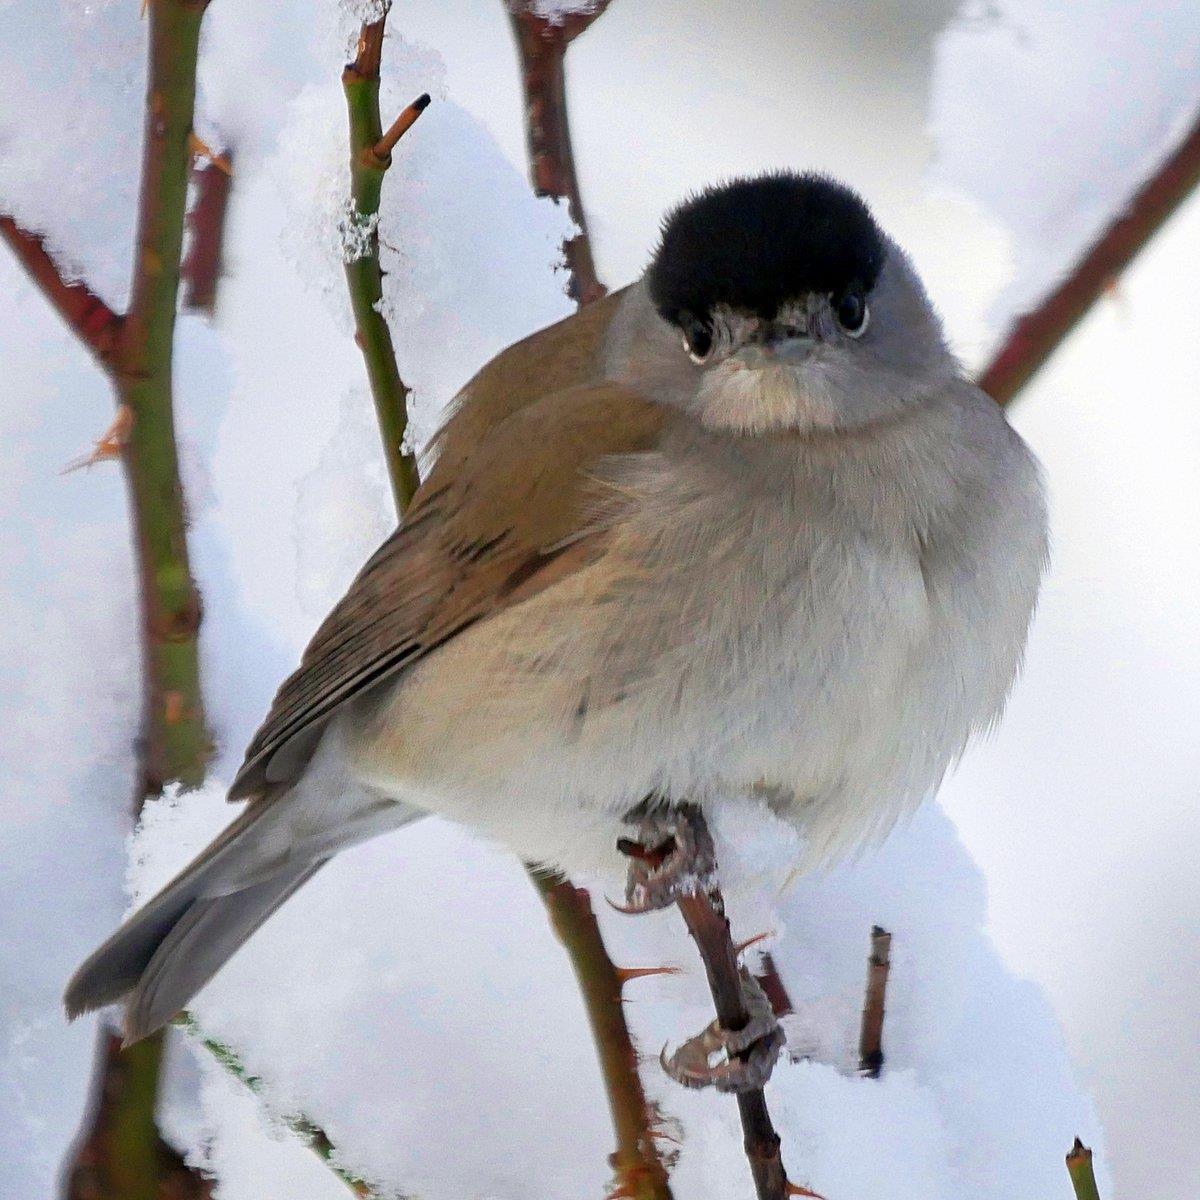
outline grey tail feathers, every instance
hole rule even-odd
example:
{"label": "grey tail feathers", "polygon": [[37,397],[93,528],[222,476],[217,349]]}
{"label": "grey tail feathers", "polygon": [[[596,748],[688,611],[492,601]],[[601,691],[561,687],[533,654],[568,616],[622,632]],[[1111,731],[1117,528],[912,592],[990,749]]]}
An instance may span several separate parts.
{"label": "grey tail feathers", "polygon": [[229,885],[230,871],[258,838],[245,836],[259,827],[266,808],[252,804],[210,847],[135,914],[81,965],[68,985],[63,1001],[69,1018],[126,998],[125,1044],[139,1040],[167,1023],[281,904],[329,859],[282,860],[275,871],[257,871],[243,886]]}

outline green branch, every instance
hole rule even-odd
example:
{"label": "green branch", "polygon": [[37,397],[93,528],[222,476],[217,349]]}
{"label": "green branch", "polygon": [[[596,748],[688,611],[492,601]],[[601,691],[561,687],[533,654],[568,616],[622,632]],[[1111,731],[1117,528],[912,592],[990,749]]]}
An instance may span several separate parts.
{"label": "green branch", "polygon": [[[200,691],[197,639],[201,609],[188,558],[185,511],[179,477],[172,404],[173,339],[184,225],[199,36],[207,0],[152,0],[149,6],[149,51],[141,181],[129,310],[117,317],[85,285],[66,283],[39,238],[0,217],[0,232],[38,287],[110,378],[118,401],[118,422],[97,447],[96,457],[120,453],[129,494],[138,569],[143,651],[143,708],[136,807],[174,781],[192,787],[202,782],[211,748]],[[163,1047],[160,1034],[121,1054],[111,1036],[101,1036],[96,1059],[94,1097],[68,1171],[67,1193],[109,1200],[156,1200],[163,1182],[165,1156],[154,1118]],[[206,1185],[192,1178],[196,1195]]]}
{"label": "green branch", "polygon": [[383,17],[363,26],[355,60],[344,69],[342,80],[349,118],[351,187],[350,209],[343,247],[346,275],[356,328],[355,339],[363,355],[374,400],[388,473],[398,513],[402,513],[419,485],[415,456],[404,449],[409,391],[399,374],[389,327],[382,314],[383,278],[379,256],[378,223],[382,183],[396,143],[430,102],[425,94],[403,112],[384,139],[379,104],[379,73],[386,9]]}
{"label": "green branch", "polygon": [[[282,1123],[306,1146],[325,1162],[335,1175],[363,1200],[382,1200],[383,1195],[364,1180],[338,1163],[335,1158],[336,1150],[325,1131],[303,1115],[294,1113],[281,1116]],[[190,1013],[184,1012],[172,1022],[206,1049],[225,1070],[240,1081],[255,1095],[262,1097],[262,1078],[250,1072],[236,1052],[225,1043],[206,1035]]]}
{"label": "green branch", "polygon": [[201,607],[188,556],[185,507],[181,488],[174,425],[172,389],[173,344],[184,228],[199,35],[205,0],[154,0],[149,6],[150,55],[140,201],[130,307],[121,324],[111,369],[119,401],[133,415],[124,448],[125,473],[130,494],[139,572],[143,631],[145,704],[141,758],[143,796],[157,795],[171,781],[192,787],[202,783],[211,749],[200,690],[198,644]]}
{"label": "green branch", "polygon": [[1101,1200],[1093,1169],[1093,1154],[1090,1148],[1083,1145],[1077,1136],[1072,1148],[1066,1156],[1066,1164],[1077,1200]]}

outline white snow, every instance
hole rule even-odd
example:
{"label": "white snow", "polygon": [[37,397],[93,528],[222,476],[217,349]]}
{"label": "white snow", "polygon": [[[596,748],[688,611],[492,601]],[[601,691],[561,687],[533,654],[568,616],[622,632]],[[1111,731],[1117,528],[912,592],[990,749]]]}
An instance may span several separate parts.
{"label": "white snow", "polygon": [[[702,23],[684,0],[664,0],[652,16],[618,3],[570,52],[576,144],[603,277],[617,285],[642,265],[661,210],[696,182],[781,162],[834,169],[858,184],[917,258],[963,352],[978,361],[1003,318],[1045,286],[1171,138],[1196,102],[1197,24],[1192,5],[1082,5],[1061,12],[1010,0],[994,20],[930,0],[872,24],[825,6],[715,4]],[[1167,672],[1198,617],[1187,555],[1150,590],[1142,585],[1189,530],[1164,523],[1151,555],[1139,531],[1197,484],[1182,417],[1195,383],[1158,359],[1186,342],[1187,309],[1164,336],[1157,314],[1195,275],[1177,251],[1072,343],[1070,374],[1050,377],[1019,419],[1051,464],[1059,560],[1009,734],[968,759],[948,798],[988,876],[1005,955],[1047,981],[1113,1125],[1128,1194],[1189,1194],[1188,1181],[1136,1151],[1134,1131],[1158,1152],[1186,1142],[1187,1065],[1159,1043],[1190,997],[1176,957],[1196,930],[1187,828],[1193,767],[1183,713],[1195,710],[1194,674]],[[199,1050],[195,1076],[172,1078],[164,1113],[175,1140],[217,1174],[220,1200],[344,1197],[345,1188],[281,1123],[299,1110],[326,1128],[348,1167],[422,1200],[604,1194],[612,1140],[593,1052],[569,970],[524,873],[506,854],[443,822],[429,821],[346,854],[292,901],[196,1002],[205,1029],[233,1045],[265,1083],[262,1103]],[[198,131],[215,145],[235,144],[237,177],[217,329],[181,322],[178,407],[196,567],[206,603],[202,666],[220,753],[204,790],[153,804],[135,842],[129,881],[143,892],[165,878],[230,817],[219,785],[313,627],[393,520],[359,354],[351,341],[336,225],[346,181],[344,105],[337,79],[362,7],[316,0],[279,10],[225,0],[206,14]],[[111,400],[94,370],[0,252],[0,346],[8,402],[0,410],[0,660],[9,665],[0,709],[0,976],[0,1192],[48,1196],[84,1099],[95,1022],[63,1025],[56,998],[71,967],[116,920],[138,703],[136,629],[123,492],[116,467],[56,475],[110,420]],[[788,1036],[812,1061],[782,1062],[768,1091],[793,1177],[832,1199],[1070,1194],[1061,1158],[1076,1133],[1102,1150],[1105,1141],[1044,994],[1002,961],[988,938],[984,880],[940,808],[930,805],[875,854],[777,895],[764,884],[729,889],[736,937],[774,930],[770,947],[798,1009]],[[384,65],[384,120],[425,90],[436,99],[402,143],[383,191],[385,301],[421,438],[457,387],[499,347],[571,310],[554,269],[566,213],[527,192],[507,26],[501,7],[415,1],[393,12]],[[140,134],[142,32],[135,3],[64,3],[36,18],[0,4],[0,200],[116,305],[124,299]],[[632,982],[627,1007],[651,1092],[681,1142],[671,1178],[679,1199],[751,1195],[731,1101],[669,1085],[653,1060],[712,1017],[691,944],[674,916],[621,918],[595,902],[618,963],[678,963],[684,975]],[[857,1079],[851,1069],[872,923],[895,933],[883,1079]],[[719,829],[726,868],[769,855],[777,882],[786,874],[788,835],[765,821]],[[1157,402],[1136,448],[1123,433],[1126,396],[1154,388]],[[1054,949],[1083,929],[1087,955],[1054,964]],[[1057,734],[1085,693],[1086,734]],[[1063,828],[1087,840],[1085,854],[1056,855]],[[1098,445],[1120,487],[1097,480]],[[1089,394],[1095,369],[1121,386]],[[1155,702],[1115,704],[1141,687]]]}
{"label": "white snow", "polygon": [[99,3],[68,0],[39,9],[35,20],[20,4],[0,4],[0,203],[25,228],[44,235],[71,278],[85,278],[96,293],[117,309],[127,298],[141,147],[144,79],[144,24],[139,19],[137,5],[115,0]]}
{"label": "white snow", "polygon": [[1200,7],[1185,0],[1153,0],[1130,7],[1106,4],[1047,5],[1036,0],[1006,0],[1001,5],[970,4],[939,42],[930,115],[937,142],[932,177],[982,201],[1009,233],[1014,279],[993,303],[994,328],[999,332],[1012,314],[1028,308],[1061,277],[1195,121],[1200,105]]}
{"label": "white snow", "polygon": [[[509,855],[444,822],[430,820],[342,855],[282,911],[199,997],[193,1008],[206,1032],[237,1048],[251,1072],[266,1079],[267,1114],[305,1113],[330,1132],[346,1167],[396,1192],[436,1200],[467,1194],[506,1197],[596,1193],[608,1180],[612,1136],[572,977],[521,867]],[[1102,1140],[1089,1103],[1078,1094],[1053,1015],[1034,987],[1011,979],[984,938],[982,885],[946,818],[932,805],[878,853],[818,880],[800,881],[779,902],[772,887],[730,891],[735,940],[775,929],[772,952],[801,1015],[810,1014],[836,1062],[781,1062],[768,1091],[793,1177],[830,1197],[1007,1196],[1016,1178],[1032,1195],[1062,1193],[1062,1152],[1075,1135]],[[684,1091],[667,1081],[653,1060],[659,1048],[697,1032],[712,1016],[703,974],[676,915],[632,919],[609,912],[597,891],[596,905],[615,961],[626,965],[679,965],[684,973],[628,984],[627,1014],[647,1063],[645,1085],[681,1144],[672,1177],[680,1196],[752,1197],[734,1105],[725,1097]],[[140,896],[160,885],[229,819],[220,787],[153,805],[138,836],[133,878]],[[887,1022],[887,1067],[883,1080],[858,1079],[847,1061],[862,1002],[871,922],[883,921],[895,936]],[[718,827],[719,845],[785,877],[796,849],[793,835],[765,817]],[[244,1108],[208,1107],[199,1146],[244,1145]],[[251,1174],[225,1191],[224,1200],[263,1194],[264,1178]],[[547,1143],[571,1153],[538,1152]]]}

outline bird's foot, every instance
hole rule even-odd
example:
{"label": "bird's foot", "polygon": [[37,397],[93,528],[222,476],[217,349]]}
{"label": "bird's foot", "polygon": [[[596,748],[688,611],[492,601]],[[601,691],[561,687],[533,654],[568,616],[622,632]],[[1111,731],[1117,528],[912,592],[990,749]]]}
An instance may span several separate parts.
{"label": "bird's foot", "polygon": [[668,1056],[665,1046],[659,1058],[665,1072],[683,1086],[697,1089],[713,1086],[720,1092],[737,1093],[762,1088],[770,1077],[785,1040],[767,997],[758,983],[746,969],[742,968],[740,974],[749,1020],[738,1030],[726,1030],[715,1021]]}
{"label": "bird's foot", "polygon": [[707,890],[715,884],[716,859],[712,838],[698,810],[691,806],[644,808],[639,806],[626,820],[635,827],[635,837],[618,839],[618,849],[630,859],[626,889],[626,904],[619,911],[636,914],[669,907],[680,898]]}

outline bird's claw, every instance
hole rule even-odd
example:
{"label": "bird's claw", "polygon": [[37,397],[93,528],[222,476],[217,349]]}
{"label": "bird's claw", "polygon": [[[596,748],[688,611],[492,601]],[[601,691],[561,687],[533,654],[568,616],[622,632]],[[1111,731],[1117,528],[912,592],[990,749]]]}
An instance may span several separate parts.
{"label": "bird's claw", "polygon": [[715,884],[716,857],[712,839],[704,822],[698,819],[696,810],[684,806],[653,808],[629,817],[629,823],[635,826],[635,837],[621,839],[617,846],[629,859],[625,906],[613,906],[626,913],[637,914],[669,907],[681,897],[698,893],[711,887]]}
{"label": "bird's claw", "polygon": [[[719,1091],[737,1093],[762,1088],[770,1077],[785,1040],[767,997],[753,976],[743,968],[741,975],[749,1021],[740,1030],[727,1030],[714,1021],[699,1034],[685,1042],[672,1054],[668,1055],[665,1047],[659,1058],[664,1070],[674,1080],[684,1086],[697,1089],[713,1086]],[[714,1063],[713,1055],[725,1056]]]}

